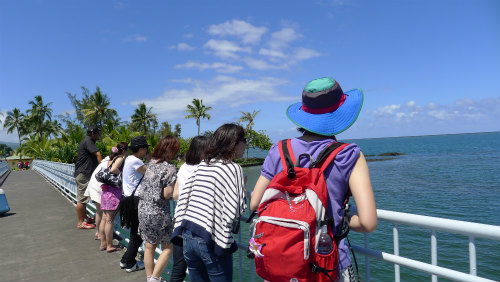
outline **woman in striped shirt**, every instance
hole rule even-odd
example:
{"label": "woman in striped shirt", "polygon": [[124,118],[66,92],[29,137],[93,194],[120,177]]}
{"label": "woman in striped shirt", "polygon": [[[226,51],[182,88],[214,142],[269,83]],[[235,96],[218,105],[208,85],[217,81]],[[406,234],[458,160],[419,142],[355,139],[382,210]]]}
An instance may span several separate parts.
{"label": "woman in striped shirt", "polygon": [[242,167],[232,160],[242,157],[246,144],[244,128],[236,124],[224,124],[216,130],[210,139],[204,154],[204,159],[193,172],[179,197],[178,204],[175,211],[175,222],[174,231],[171,237],[174,241],[177,235],[182,235],[183,239],[184,255],[189,271],[190,281],[232,281],[233,266],[232,255],[237,249],[236,243],[231,233],[233,224],[246,208],[246,191]]}

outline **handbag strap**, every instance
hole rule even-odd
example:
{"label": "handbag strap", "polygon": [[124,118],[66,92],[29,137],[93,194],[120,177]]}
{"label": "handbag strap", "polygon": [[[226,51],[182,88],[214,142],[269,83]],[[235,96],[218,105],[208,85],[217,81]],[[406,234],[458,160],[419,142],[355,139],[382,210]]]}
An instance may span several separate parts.
{"label": "handbag strap", "polygon": [[135,187],[131,195],[131,196],[135,196],[134,195],[139,185],[142,181],[142,180],[144,177],[144,176],[143,174],[140,180]]}

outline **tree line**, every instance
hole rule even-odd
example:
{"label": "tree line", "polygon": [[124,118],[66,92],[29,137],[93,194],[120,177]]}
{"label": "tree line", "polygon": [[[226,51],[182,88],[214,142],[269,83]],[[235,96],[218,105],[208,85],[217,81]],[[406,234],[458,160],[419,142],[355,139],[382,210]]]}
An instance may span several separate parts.
{"label": "tree line", "polygon": [[[129,120],[122,120],[111,106],[110,98],[97,86],[95,92],[90,93],[89,89],[82,87],[81,95],[66,93],[74,108],[75,115],[66,114],[53,117],[52,102],[46,103],[41,95],[35,96],[33,100],[29,101],[30,108],[23,113],[18,107],[7,112],[3,126],[9,135],[17,131],[19,146],[15,153],[21,157],[26,156],[57,162],[74,163],[76,159],[79,142],[86,136],[86,127],[97,126],[101,131],[101,138],[96,144],[103,155],[109,154],[113,146],[122,141],[130,143],[131,138],[140,135],[145,135],[150,145],[154,147],[163,136],[172,135],[179,138],[181,146],[178,154],[182,155],[188,150],[191,138],[181,138],[181,124],[175,124],[173,128],[169,121],[159,121],[157,116],[153,111],[153,107],[148,107],[143,103],[138,104]],[[251,113],[240,111],[242,115],[237,122],[246,128],[247,148],[246,159],[250,148],[259,148],[267,151],[273,144],[264,130],[255,131],[253,128],[255,124],[255,119],[260,110],[255,110]],[[194,98],[191,104],[186,105],[186,119],[195,119],[200,136],[200,123],[204,119],[211,120],[209,112],[213,108],[204,104],[201,99]],[[211,135],[212,131],[206,131],[201,134],[207,136]]]}

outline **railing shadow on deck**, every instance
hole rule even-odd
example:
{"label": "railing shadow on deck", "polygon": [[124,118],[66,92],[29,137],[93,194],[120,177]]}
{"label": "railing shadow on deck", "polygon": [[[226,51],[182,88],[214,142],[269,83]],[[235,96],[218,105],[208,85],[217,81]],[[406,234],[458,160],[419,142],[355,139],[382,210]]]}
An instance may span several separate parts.
{"label": "railing shadow on deck", "polygon": [[[439,277],[447,278],[456,281],[495,281],[477,276],[476,255],[475,238],[481,238],[500,241],[500,226],[497,226],[461,221],[377,209],[377,215],[379,220],[393,223],[393,242],[394,250],[393,254],[369,248],[369,234],[364,234],[364,246],[351,245],[356,254],[365,255],[364,281],[370,281],[370,258],[381,260],[394,265],[394,278],[395,282],[400,282],[400,265],[416,270],[430,274],[433,282]],[[470,239],[468,243],[469,255],[469,273],[462,272],[443,267],[437,265],[437,240],[436,231],[442,231],[466,236]],[[417,226],[431,231],[431,264],[404,257],[399,255],[399,225]],[[38,160],[35,160],[32,165],[33,169],[38,172],[72,202],[76,205],[76,185],[73,174],[75,165]],[[238,244],[239,248],[238,261],[239,281],[248,281],[243,276],[254,282],[256,277],[254,263],[243,263],[243,259],[246,255],[247,243],[242,241],[241,231],[238,235]],[[117,227],[115,233],[121,237],[128,243],[128,231]],[[94,204],[88,204],[87,208],[90,213],[95,214],[95,208]],[[161,249],[156,249],[157,254],[161,253]],[[354,207],[351,212],[356,212]]]}

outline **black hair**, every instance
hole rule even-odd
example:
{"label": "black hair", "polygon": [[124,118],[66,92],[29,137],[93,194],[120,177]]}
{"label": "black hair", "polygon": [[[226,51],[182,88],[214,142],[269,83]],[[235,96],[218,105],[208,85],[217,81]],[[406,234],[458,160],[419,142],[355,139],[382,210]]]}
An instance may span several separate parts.
{"label": "black hair", "polygon": [[191,165],[195,165],[200,163],[203,158],[203,153],[205,149],[207,146],[209,139],[209,137],[205,136],[197,136],[192,139],[188,150],[186,153],[185,160],[187,164]]}
{"label": "black hair", "polygon": [[240,141],[245,140],[245,132],[242,126],[238,124],[234,123],[228,123],[221,126],[214,132],[210,138],[206,149],[204,153],[204,160],[208,165],[212,158],[226,162],[230,162],[234,159],[236,147]]}
{"label": "black hair", "polygon": [[88,128],[87,131],[87,135],[89,135],[89,136],[93,133],[98,133],[99,135],[100,131],[99,128],[95,126],[92,126]]}
{"label": "black hair", "polygon": [[116,147],[118,149],[117,152],[111,152],[109,156],[111,161],[113,159],[121,154],[122,154],[122,152],[128,149],[128,143],[124,142],[121,142],[117,144]]}

